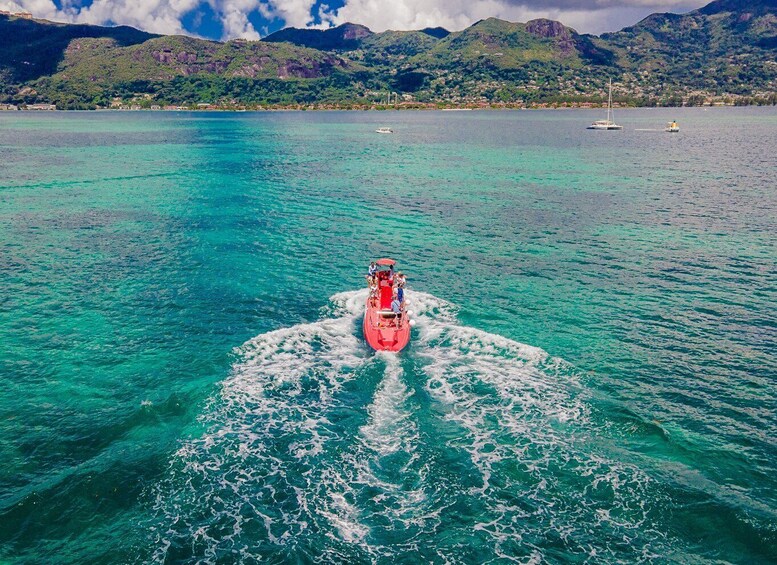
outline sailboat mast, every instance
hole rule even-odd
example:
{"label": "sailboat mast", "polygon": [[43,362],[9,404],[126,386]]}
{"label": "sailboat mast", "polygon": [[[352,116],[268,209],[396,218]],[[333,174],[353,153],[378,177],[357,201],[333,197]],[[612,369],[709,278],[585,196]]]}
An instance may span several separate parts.
{"label": "sailboat mast", "polygon": [[612,97],[612,87],[611,80],[610,78],[609,85],[608,105],[607,114],[607,119],[608,123],[611,122]]}

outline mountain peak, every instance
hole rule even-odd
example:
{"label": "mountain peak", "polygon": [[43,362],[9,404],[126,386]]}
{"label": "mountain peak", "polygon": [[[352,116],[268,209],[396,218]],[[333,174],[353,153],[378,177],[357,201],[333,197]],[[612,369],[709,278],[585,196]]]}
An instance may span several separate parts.
{"label": "mountain peak", "polygon": [[561,22],[543,18],[527,21],[526,26],[527,32],[542,38],[568,38],[571,36],[570,29],[563,25]]}
{"label": "mountain peak", "polygon": [[369,36],[374,33],[365,25],[347,22],[323,32],[326,33],[330,33],[338,35],[347,40],[352,39],[361,39]]}
{"label": "mountain peak", "polygon": [[372,31],[364,25],[347,22],[336,27],[323,30],[319,29],[304,29],[289,27],[276,32],[265,37],[262,41],[273,42],[286,42],[301,46],[326,50],[346,50],[356,48],[362,39],[373,35]]}
{"label": "mountain peak", "polygon": [[451,32],[446,29],[442,27],[428,27],[421,30],[421,32],[438,39],[441,39],[448,36]]}

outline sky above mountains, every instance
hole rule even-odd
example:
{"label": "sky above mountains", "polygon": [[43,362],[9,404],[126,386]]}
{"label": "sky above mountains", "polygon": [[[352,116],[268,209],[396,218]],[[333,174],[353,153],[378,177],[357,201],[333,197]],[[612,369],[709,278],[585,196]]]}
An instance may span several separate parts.
{"label": "sky above mountains", "polygon": [[229,39],[236,38],[257,39],[285,27],[327,27],[347,22],[362,24],[377,32],[389,29],[402,30],[441,26],[451,31],[462,30],[480,19],[495,17],[516,22],[522,22],[541,17],[558,20],[582,33],[598,34],[608,31],[615,31],[635,23],[653,12],[683,13],[705,5],[708,0],[204,0],[0,0],[0,10],[31,13],[34,17],[65,22],[104,25],[129,25],[146,31],[163,34],[187,34],[213,39]]}

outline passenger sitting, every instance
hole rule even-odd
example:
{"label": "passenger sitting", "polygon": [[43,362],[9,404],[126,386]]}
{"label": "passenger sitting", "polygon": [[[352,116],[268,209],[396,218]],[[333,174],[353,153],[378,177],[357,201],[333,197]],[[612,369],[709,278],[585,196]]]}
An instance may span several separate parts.
{"label": "passenger sitting", "polygon": [[373,262],[372,260],[368,269],[368,276],[372,277],[373,276],[374,276],[377,271],[377,265],[374,260]]}

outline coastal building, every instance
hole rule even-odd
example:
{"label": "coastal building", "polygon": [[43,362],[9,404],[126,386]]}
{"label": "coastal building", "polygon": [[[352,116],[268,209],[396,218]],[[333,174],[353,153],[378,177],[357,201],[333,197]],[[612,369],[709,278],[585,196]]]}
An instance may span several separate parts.
{"label": "coastal building", "polygon": [[27,110],[40,111],[53,111],[57,109],[56,104],[37,103],[39,104],[27,104],[25,108]]}
{"label": "coastal building", "polygon": [[11,104],[7,104],[4,103],[0,104],[0,111],[14,111],[18,110],[18,106]]}

